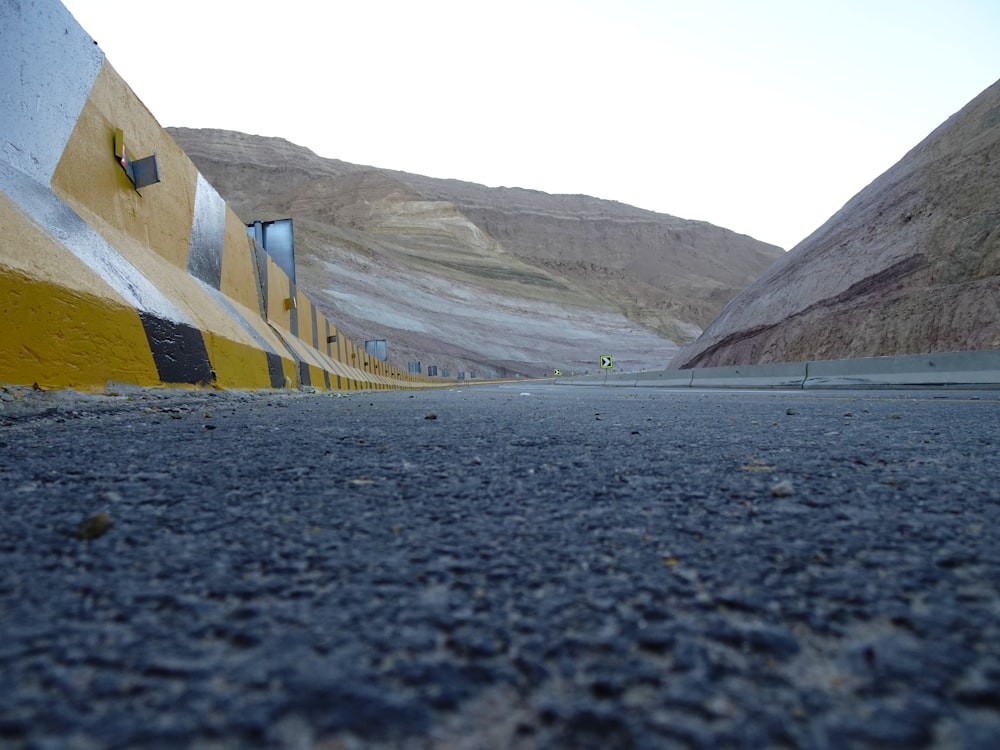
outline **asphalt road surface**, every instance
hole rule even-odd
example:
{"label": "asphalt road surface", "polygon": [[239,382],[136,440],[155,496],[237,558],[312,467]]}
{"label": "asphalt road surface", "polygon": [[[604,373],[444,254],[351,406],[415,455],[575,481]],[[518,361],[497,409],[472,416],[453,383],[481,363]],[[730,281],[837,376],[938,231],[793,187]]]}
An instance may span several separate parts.
{"label": "asphalt road surface", "polygon": [[6,390],[0,397],[0,748],[78,749],[115,748],[526,748],[996,748],[1000,739],[1000,395],[995,392],[708,392],[520,384],[426,391],[330,394],[145,391],[105,396]]}

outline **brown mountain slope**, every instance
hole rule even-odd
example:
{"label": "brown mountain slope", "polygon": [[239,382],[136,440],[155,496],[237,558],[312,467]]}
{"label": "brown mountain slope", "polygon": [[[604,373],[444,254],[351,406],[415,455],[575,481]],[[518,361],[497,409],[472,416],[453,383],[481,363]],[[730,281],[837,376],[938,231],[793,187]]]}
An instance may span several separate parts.
{"label": "brown mountain slope", "polygon": [[835,216],[771,267],[761,278],[738,294],[695,342],[683,348],[671,363],[671,368],[795,361],[1000,348],[1000,80],[959,111],[843,207]]}
{"label": "brown mountain slope", "polygon": [[505,370],[537,375],[555,367],[576,371],[595,366],[601,354],[614,354],[617,365],[630,369],[662,368],[682,342],[692,340],[738,290],[753,280],[781,254],[780,249],[724,229],[590,197],[553,195],[517,188],[491,188],[455,180],[442,180],[326,159],[287,141],[226,131],[170,128],[169,132],[244,221],[290,217],[295,221],[298,283],[334,321],[355,339],[386,338],[394,365],[414,358],[457,370]]}

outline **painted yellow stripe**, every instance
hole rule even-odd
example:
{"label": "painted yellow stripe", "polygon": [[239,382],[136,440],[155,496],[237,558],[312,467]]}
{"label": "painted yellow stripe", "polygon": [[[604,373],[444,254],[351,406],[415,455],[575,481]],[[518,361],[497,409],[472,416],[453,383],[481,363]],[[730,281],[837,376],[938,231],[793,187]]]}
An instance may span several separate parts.
{"label": "painted yellow stripe", "polygon": [[83,389],[103,389],[109,380],[146,385],[160,384],[141,319],[134,309],[81,261],[19,211],[5,193],[0,193],[0,237],[6,238],[0,263],[0,314],[4,331],[0,339],[0,382]]}
{"label": "painted yellow stripe", "polygon": [[[206,347],[216,375],[216,385],[223,388],[252,389],[263,389],[271,387],[266,352],[256,345],[237,342],[211,332],[202,332]],[[295,365],[286,357],[289,369]]]}
{"label": "painted yellow stripe", "polygon": [[248,238],[245,225],[227,205],[225,228],[221,285],[219,290],[229,298],[260,315],[258,292],[258,284],[253,251]]}
{"label": "painted yellow stripe", "polygon": [[132,306],[110,302],[105,298],[25,276],[0,265],[0,315],[3,321],[3,342],[0,348],[0,382],[24,384],[35,383],[47,388],[72,388],[80,390],[103,390],[110,381],[150,386],[159,385],[159,378],[140,319]]}
{"label": "painted yellow stripe", "polygon": [[[206,355],[221,387],[267,387],[275,385],[270,368],[280,367],[285,381],[298,382],[301,361],[313,387],[380,388],[406,387],[407,375],[371,358],[330,324],[301,291],[294,292],[296,326],[285,303],[291,293],[287,276],[268,258],[267,320],[261,317],[255,260],[241,220],[227,206],[221,252],[221,275],[207,284],[188,273],[188,260],[200,178],[194,164],[160,126],[111,66],[103,63],[53,173],[49,187],[87,226],[108,243],[101,258],[114,258],[112,263],[91,266],[75,246],[70,250],[24,215],[14,200],[0,194],[0,237],[17,238],[17,242],[5,242],[0,255],[0,280],[5,314],[3,339],[0,343],[0,378],[65,387],[103,387],[108,378],[151,386],[158,383],[156,337],[148,333],[152,324],[200,335],[205,347],[200,366],[207,370]],[[133,158],[157,154],[162,181],[136,191],[112,156],[115,130],[120,128]],[[338,337],[335,348],[326,345],[326,326]],[[141,287],[134,300],[128,294]]]}
{"label": "painted yellow stripe", "polygon": [[[178,268],[186,269],[197,180],[197,170],[185,153],[163,130],[114,69],[105,61],[52,178],[51,188],[81,215],[97,217],[140,246]],[[127,147],[134,158],[157,154],[162,181],[137,192],[112,157],[115,129],[122,129]]]}

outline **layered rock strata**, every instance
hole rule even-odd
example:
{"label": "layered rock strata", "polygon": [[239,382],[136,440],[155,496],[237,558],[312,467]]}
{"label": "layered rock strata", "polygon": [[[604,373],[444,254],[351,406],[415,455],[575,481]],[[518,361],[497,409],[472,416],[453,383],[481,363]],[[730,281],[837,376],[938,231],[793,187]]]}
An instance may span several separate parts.
{"label": "layered rock strata", "polygon": [[327,159],[287,141],[226,131],[173,128],[169,131],[202,172],[244,220],[292,217],[295,223],[298,284],[354,339],[385,338],[397,360],[433,357],[435,363],[454,371],[541,374],[557,367],[569,372],[596,368],[600,355],[614,354],[616,366],[625,369],[662,368],[680,344],[694,339],[730,298],[781,255],[781,249],[703,222],[691,221],[585,196],[552,195],[522,188],[492,188],[456,180],[443,180]]}
{"label": "layered rock strata", "polygon": [[671,362],[672,368],[753,364],[1000,348],[1000,80],[939,127],[819,228],[735,297],[696,341],[684,347]]}

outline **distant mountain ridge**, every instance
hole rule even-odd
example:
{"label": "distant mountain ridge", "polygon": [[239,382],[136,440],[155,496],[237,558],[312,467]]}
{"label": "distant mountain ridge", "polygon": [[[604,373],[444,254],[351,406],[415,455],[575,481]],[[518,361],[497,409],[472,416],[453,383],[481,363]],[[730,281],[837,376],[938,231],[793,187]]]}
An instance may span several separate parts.
{"label": "distant mountain ridge", "polygon": [[933,131],[898,162],[859,193],[821,227],[771,266],[758,280],[741,291],[696,341],[683,348],[670,367],[739,365],[1000,348],[1000,80]]}
{"label": "distant mountain ridge", "polygon": [[298,283],[336,323],[355,338],[386,338],[398,359],[432,354],[437,362],[455,368],[541,374],[555,367],[579,370],[595,365],[601,354],[615,354],[617,363],[629,369],[663,368],[680,344],[694,339],[732,297],[782,255],[781,249],[705,222],[687,220],[581,195],[553,195],[521,188],[491,188],[457,180],[438,179],[328,159],[285,140],[218,130],[167,128],[203,174],[244,221],[290,217],[295,221]]}

